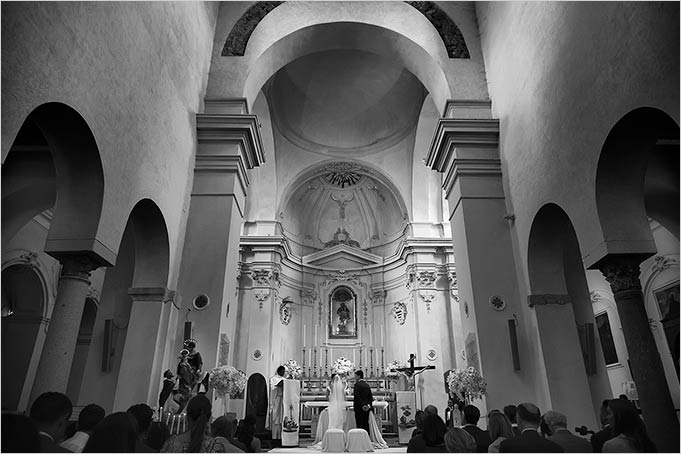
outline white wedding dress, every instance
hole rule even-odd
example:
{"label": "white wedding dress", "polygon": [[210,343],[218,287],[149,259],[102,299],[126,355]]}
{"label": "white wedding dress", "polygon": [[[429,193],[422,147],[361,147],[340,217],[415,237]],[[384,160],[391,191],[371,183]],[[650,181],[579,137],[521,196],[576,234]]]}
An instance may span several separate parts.
{"label": "white wedding dress", "polygon": [[329,398],[328,414],[329,418],[329,422],[328,429],[338,429],[345,430],[346,409],[345,404],[345,384],[337,374],[334,378],[331,384]]}

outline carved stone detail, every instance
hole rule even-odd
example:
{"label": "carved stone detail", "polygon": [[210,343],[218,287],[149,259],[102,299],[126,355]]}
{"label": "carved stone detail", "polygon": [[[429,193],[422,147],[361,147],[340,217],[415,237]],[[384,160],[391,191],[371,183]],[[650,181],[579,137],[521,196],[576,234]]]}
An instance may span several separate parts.
{"label": "carved stone detail", "polygon": [[652,266],[652,270],[655,274],[663,271],[673,266],[679,266],[679,261],[672,257],[662,256],[657,256],[654,258],[654,262]]}
{"label": "carved stone detail", "polygon": [[368,325],[368,306],[367,301],[368,300],[364,299],[362,307],[362,309],[363,323],[365,327]]}
{"label": "carved stone detail", "polygon": [[228,357],[229,353],[230,343],[229,339],[226,333],[221,333],[220,336],[219,354],[218,361],[218,366],[228,365]]}
{"label": "carved stone detail", "polygon": [[431,304],[434,299],[436,295],[436,291],[434,290],[419,290],[419,292],[418,292],[420,296],[426,304],[426,308],[428,313],[430,313],[431,308]]}
{"label": "carved stone detail", "polygon": [[396,322],[400,325],[404,325],[408,314],[406,305],[403,301],[399,301],[394,303],[392,308],[391,313]]}
{"label": "carved stone detail", "polygon": [[339,270],[338,272],[330,274],[327,277],[324,281],[324,285],[326,286],[333,283],[338,282],[350,282],[356,284],[354,285],[359,285],[360,283],[358,274],[350,274],[343,270]]}
{"label": "carved stone detail", "polygon": [[375,290],[371,291],[370,297],[372,302],[372,305],[383,305],[385,302],[386,291],[381,289],[382,290]]}
{"label": "carved stone detail", "polygon": [[281,285],[279,278],[279,272],[276,268],[268,269],[261,268],[251,270],[251,276],[253,280],[254,285],[262,287],[275,287],[279,288]]}
{"label": "carved stone detail", "polygon": [[100,295],[99,290],[91,285],[88,288],[88,292],[85,298],[89,298],[93,300],[98,304],[100,300]]}
{"label": "carved stone detail", "polygon": [[303,288],[300,292],[301,297],[301,301],[303,305],[312,306],[314,305],[314,303],[318,296],[317,292],[313,289],[311,289]]}
{"label": "carved stone detail", "polygon": [[263,309],[264,302],[269,298],[270,294],[270,289],[264,289],[260,288],[258,289],[254,289],[254,294],[259,304],[259,309]]}
{"label": "carved stone detail", "polygon": [[284,326],[289,325],[292,315],[292,310],[290,306],[291,301],[288,296],[281,300],[279,309],[280,321]]}
{"label": "carved stone detail", "polygon": [[38,261],[38,254],[35,252],[27,252],[19,257],[19,259],[22,263],[22,264],[27,266],[32,269],[37,269],[40,265]]}
{"label": "carved stone detail", "polygon": [[640,274],[640,259],[625,256],[620,258],[616,257],[611,259],[606,259],[599,268],[608,283],[609,283],[614,294],[624,291],[632,290],[637,291],[641,291]]}
{"label": "carved stone detail", "polygon": [[418,282],[420,287],[425,287],[430,288],[434,287],[435,280],[437,279],[437,275],[435,271],[427,270],[418,272],[417,277]]}
{"label": "carved stone detail", "polygon": [[68,278],[81,279],[87,281],[89,284],[89,279],[92,271],[98,268],[100,264],[87,255],[83,254],[75,254],[71,255],[63,255],[58,258],[62,265],[61,278]]}
{"label": "carved stone detail", "polygon": [[528,295],[528,304],[530,308],[531,308],[537,305],[553,305],[551,304],[560,305],[571,304],[573,300],[571,296],[566,294],[535,294],[533,295]]}

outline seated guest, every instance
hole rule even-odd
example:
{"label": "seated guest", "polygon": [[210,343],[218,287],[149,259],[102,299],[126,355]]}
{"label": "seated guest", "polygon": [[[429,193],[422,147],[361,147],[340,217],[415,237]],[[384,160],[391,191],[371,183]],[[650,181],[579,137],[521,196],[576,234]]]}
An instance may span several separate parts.
{"label": "seated guest", "polygon": [[89,404],[82,409],[79,415],[76,432],[73,436],[61,443],[61,446],[69,451],[76,453],[81,453],[95,428],[105,417],[105,411],[101,406],[94,404]]}
{"label": "seated guest", "polygon": [[165,442],[170,436],[170,432],[168,426],[161,422],[155,421],[150,424],[147,436],[145,442],[145,444],[149,447],[155,452],[159,452]]}
{"label": "seated guest", "polygon": [[504,415],[505,414],[511,423],[512,428],[515,436],[520,435],[520,430],[518,429],[518,425],[516,419],[516,413],[517,409],[515,405],[508,405],[503,408]]}
{"label": "seated guest", "polygon": [[429,414],[425,416],[423,423],[423,433],[412,438],[408,444],[407,452],[427,452],[431,453],[438,452],[447,452],[444,442],[444,437],[447,431],[447,428],[444,422],[438,415]]}
{"label": "seated guest", "polygon": [[562,448],[554,442],[545,439],[541,437],[537,430],[539,426],[541,417],[539,409],[534,405],[530,403],[522,403],[518,405],[516,415],[521,435],[502,441],[499,446],[499,452],[563,452]]}
{"label": "seated guest", "polygon": [[[226,416],[221,416],[214,420],[211,426],[213,437],[220,437],[224,439],[225,447],[225,452],[234,453],[242,453],[247,451],[234,445],[229,441],[233,439],[235,428],[230,419]],[[241,445],[245,448],[247,447]]]}
{"label": "seated guest", "polygon": [[246,452],[255,453],[261,452],[261,442],[255,435],[255,417],[251,415],[247,415],[244,419],[240,421],[237,430],[237,438],[246,448]]}
{"label": "seated guest", "polygon": [[416,428],[412,433],[411,438],[413,438],[417,435],[422,435],[423,431],[423,422],[426,416],[425,412],[421,410],[417,410],[417,411],[414,418],[416,424]]}
{"label": "seated guest", "polygon": [[131,414],[124,412],[117,412],[109,415],[100,423],[96,426],[85,447],[83,452],[134,452],[137,439],[137,421]]}
{"label": "seated guest", "polygon": [[41,440],[37,429],[32,421],[26,416],[15,414],[3,414],[1,418],[1,429],[2,441],[1,446],[2,452],[40,452],[41,448]]}
{"label": "seated guest", "polygon": [[210,400],[203,394],[199,394],[192,398],[187,405],[187,419],[189,430],[181,434],[171,436],[162,447],[161,452],[171,452],[175,453],[184,452],[226,452],[224,445],[221,439],[216,440],[207,434],[208,425],[212,415],[212,406]]}
{"label": "seated guest", "polygon": [[428,414],[438,415],[438,411],[436,406],[432,405],[427,405],[424,410],[425,413]]}
{"label": "seated guest", "polygon": [[147,404],[142,403],[131,406],[126,412],[130,414],[137,420],[138,435],[135,447],[135,452],[155,452],[152,448],[146,445],[145,441],[147,439],[149,427],[152,421],[153,415],[153,410]]}
{"label": "seated guest", "polygon": [[649,438],[644,424],[639,416],[636,408],[631,401],[620,399],[614,399],[609,401],[608,406],[609,411],[608,415],[609,421],[613,431],[614,437],[604,443],[602,452],[632,452],[636,453],[647,452],[656,452],[656,448],[653,442]]}
{"label": "seated guest", "polygon": [[506,415],[498,410],[494,410],[488,414],[488,431],[490,438],[492,441],[489,446],[487,452],[492,453],[499,453],[499,446],[502,441],[515,436],[512,428],[511,423]]}
{"label": "seated guest", "polygon": [[40,395],[31,406],[30,417],[38,430],[40,437],[40,452],[70,452],[57,444],[62,441],[67,424],[72,412],[72,404],[70,400],[66,395],[56,392],[47,392]]}
{"label": "seated guest", "polygon": [[451,427],[444,436],[447,452],[454,453],[471,453],[476,451],[476,446],[474,438],[464,429],[457,427]]}
{"label": "seated guest", "polygon": [[599,416],[602,429],[594,434],[591,438],[591,443],[594,453],[598,453],[602,452],[602,448],[604,443],[612,438],[613,438],[612,428],[608,421],[608,412],[609,414],[608,404],[609,400],[605,399],[603,402],[601,407]]}
{"label": "seated guest", "polygon": [[543,418],[552,435],[546,438],[562,447],[563,451],[567,453],[572,452],[583,453],[592,452],[592,447],[589,441],[570,432],[567,427],[567,420],[566,416],[558,412],[552,410],[544,413]]}
{"label": "seated guest", "polygon": [[463,429],[472,435],[476,442],[476,452],[486,453],[491,442],[488,432],[476,427],[480,417],[480,411],[475,405],[467,405],[464,407],[463,416],[464,424]]}

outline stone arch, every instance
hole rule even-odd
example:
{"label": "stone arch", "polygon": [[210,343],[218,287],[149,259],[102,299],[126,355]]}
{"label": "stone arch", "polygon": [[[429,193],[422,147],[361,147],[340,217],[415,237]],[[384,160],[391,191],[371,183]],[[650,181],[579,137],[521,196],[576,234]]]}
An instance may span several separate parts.
{"label": "stone arch", "polygon": [[605,242],[607,254],[633,253],[651,255],[656,251],[648,219],[652,217],[679,239],[679,127],[671,117],[661,110],[649,107],[641,107],[628,112],[613,127],[604,142],[598,164],[596,178],[596,200],[599,219]]}
{"label": "stone arch", "polygon": [[534,308],[545,369],[551,407],[561,409],[571,421],[584,421],[586,425],[597,424],[597,412],[604,398],[610,397],[611,392],[600,343],[595,330],[595,320],[577,236],[570,218],[561,207],[553,203],[548,203],[540,208],[533,220],[530,232],[528,248],[528,272],[531,294],[529,298],[530,307]]}
{"label": "stone arch", "polygon": [[135,206],[131,212],[129,220],[130,226],[134,230],[135,246],[135,269],[132,287],[166,287],[169,273],[170,245],[166,223],[160,208],[150,199],[142,199]]}
{"label": "stone arch", "polygon": [[47,303],[44,285],[44,277],[37,268],[26,263],[16,262],[2,268],[2,360],[3,376],[2,380],[3,410],[18,410],[22,395],[27,384],[27,378],[32,359],[43,321]]}
{"label": "stone arch", "polygon": [[[411,2],[404,2],[411,6],[424,16],[433,26],[437,31],[447,51],[449,58],[470,58],[469,52],[462,34],[455,22],[441,9],[433,2]],[[262,19],[275,8],[284,2],[278,1],[262,1],[253,3],[242,15],[232,28],[222,49],[221,56],[241,56],[245,54],[249,38]]]}
{"label": "stone arch", "polygon": [[248,378],[246,394],[246,402],[245,415],[255,417],[256,423],[256,433],[263,433],[265,430],[265,424],[268,408],[268,388],[266,379],[261,373],[254,373]]}
{"label": "stone arch", "polygon": [[249,100],[254,100],[257,94],[267,81],[279,70],[294,60],[307,55],[330,50],[343,49],[358,50],[380,55],[399,64],[415,75],[433,97],[437,106],[444,106],[451,93],[448,79],[438,60],[423,47],[405,36],[393,30],[375,25],[357,22],[335,22],[314,25],[298,29],[272,43],[257,56],[252,57],[253,61],[249,68],[248,76],[244,83],[242,96]]}
{"label": "stone arch", "polygon": [[103,170],[97,143],[87,122],[75,109],[63,103],[51,102],[36,107],[26,118],[3,164],[2,171],[2,225],[3,243],[11,238],[24,225],[37,214],[54,206],[54,214],[46,240],[45,251],[56,258],[63,254],[81,252],[91,256],[102,265],[108,266],[115,262],[115,254],[107,248],[96,238],[103,204],[104,182]]}

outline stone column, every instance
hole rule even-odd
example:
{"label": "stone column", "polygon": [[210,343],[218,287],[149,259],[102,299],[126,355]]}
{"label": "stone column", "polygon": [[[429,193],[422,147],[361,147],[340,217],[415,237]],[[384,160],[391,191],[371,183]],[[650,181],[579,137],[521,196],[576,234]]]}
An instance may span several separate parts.
{"label": "stone column", "polygon": [[38,396],[46,391],[66,392],[85,301],[89,290],[91,272],[101,265],[90,256],[85,254],[74,254],[72,255],[61,255],[59,259],[62,265],[55,304],[51,316],[47,334],[37,370],[29,403],[29,407]]}
{"label": "stone column", "polygon": [[[162,380],[162,373],[161,369],[168,328],[168,318],[174,292],[164,288],[131,288],[128,293],[133,301],[129,321],[114,400],[113,411],[124,411],[131,405],[138,403],[146,403],[152,407],[158,405],[159,384]],[[134,376],[134,380],[129,379]]]}
{"label": "stone column", "polygon": [[[514,372],[508,330],[508,319],[521,312],[520,297],[518,292],[509,221],[505,218],[507,214],[498,146],[499,136],[499,121],[491,118],[490,101],[450,101],[445,111],[447,117],[439,120],[425,163],[429,167],[443,174],[443,187],[448,202],[456,266],[464,344],[467,365],[477,367],[488,382],[487,408],[500,408],[508,403],[508,396],[513,396],[514,401],[536,400],[536,393],[522,376],[523,372]],[[490,303],[493,296],[502,300],[505,305],[501,311]],[[521,364],[527,364],[521,350]]]}
{"label": "stone column", "polygon": [[633,255],[610,255],[601,260],[597,265],[610,285],[614,295],[627,348],[631,367],[648,433],[656,445],[659,452],[679,452],[679,421],[669,391],[661,359],[649,325],[639,278],[640,272],[639,265],[643,257]]}
{"label": "stone column", "polygon": [[[192,192],[185,237],[178,290],[184,301],[178,321],[177,333],[182,333],[184,320],[192,322],[192,337],[198,341],[197,349],[202,355],[204,366],[208,370],[216,366],[219,354],[219,345],[226,345],[223,335],[234,345],[234,334],[239,311],[234,289],[238,269],[240,237],[249,182],[248,170],[265,163],[257,116],[245,114],[245,100],[206,100],[206,113],[196,115],[198,147],[196,157]],[[191,303],[198,294],[206,294],[211,302],[202,310],[196,310]],[[230,365],[234,356],[232,351],[225,355]],[[233,110],[234,105],[242,105],[241,110]]]}

